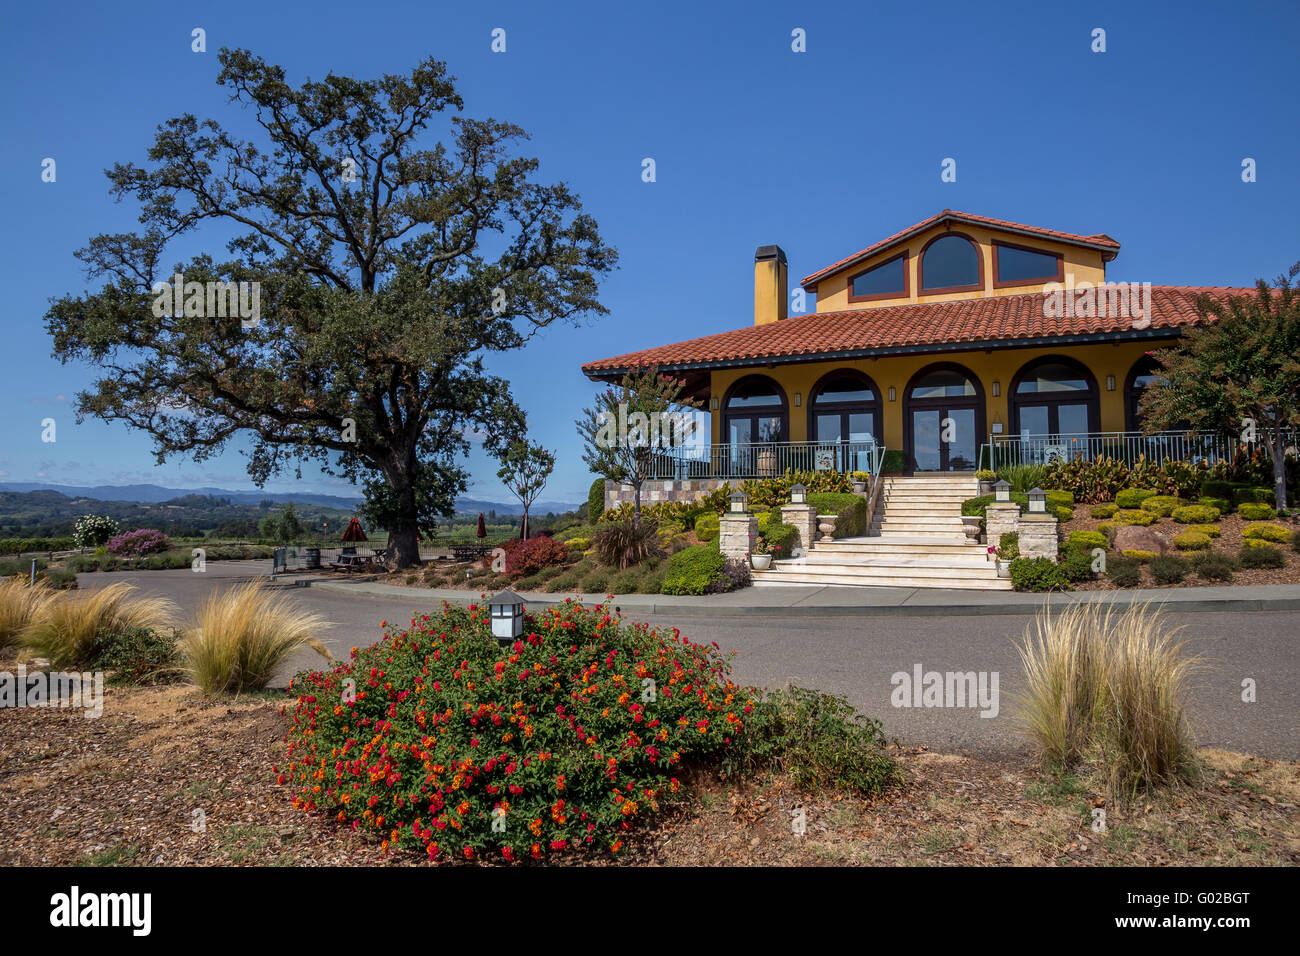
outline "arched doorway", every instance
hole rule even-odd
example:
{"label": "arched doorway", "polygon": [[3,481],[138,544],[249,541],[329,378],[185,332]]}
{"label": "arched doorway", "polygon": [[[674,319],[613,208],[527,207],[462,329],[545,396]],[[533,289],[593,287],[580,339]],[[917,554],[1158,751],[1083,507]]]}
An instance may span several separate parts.
{"label": "arched doorway", "polygon": [[1085,445],[1088,434],[1099,430],[1099,394],[1095,378],[1087,368],[1075,360],[1061,356],[1046,356],[1027,363],[1013,379],[1011,390],[1011,425],[1013,434],[1073,438],[1081,445]]}
{"label": "arched doorway", "polygon": [[1143,417],[1140,412],[1140,402],[1143,390],[1156,379],[1160,378],[1160,365],[1153,356],[1145,355],[1133,365],[1126,378],[1125,387],[1125,415],[1126,431],[1141,431],[1143,426]]}
{"label": "arched doorway", "polygon": [[837,445],[837,468],[842,472],[869,471],[873,444],[879,441],[881,419],[880,392],[868,376],[851,369],[840,369],[829,373],[817,382],[810,393],[808,412],[808,437],[820,446]]}
{"label": "arched doorway", "polygon": [[775,451],[761,448],[762,444],[772,444],[788,441],[788,406],[784,390],[773,380],[763,375],[751,375],[740,379],[727,390],[722,403],[722,434],[729,447],[729,473],[735,475],[750,475],[776,468]]}
{"label": "arched doorway", "polygon": [[985,411],[983,390],[977,379],[968,369],[954,363],[939,363],[920,369],[909,382],[904,395],[904,429],[909,468],[914,471],[962,471],[975,469],[980,437],[985,431]]}

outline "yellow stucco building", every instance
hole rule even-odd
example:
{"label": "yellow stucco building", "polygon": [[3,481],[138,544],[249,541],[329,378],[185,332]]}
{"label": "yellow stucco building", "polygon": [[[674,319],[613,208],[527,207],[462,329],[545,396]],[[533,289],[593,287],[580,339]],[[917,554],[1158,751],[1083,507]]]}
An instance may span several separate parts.
{"label": "yellow stucco building", "polygon": [[1148,353],[1171,342],[1198,319],[1196,304],[1201,294],[1220,299],[1251,290],[1118,284],[1107,281],[1107,267],[1119,253],[1120,243],[1105,234],[1081,235],[945,210],[803,278],[801,287],[816,298],[815,312],[791,316],[786,255],[779,246],[762,246],[755,255],[753,323],[742,328],[587,363],[582,371],[595,381],[616,381],[631,368],[653,366],[686,380],[686,389],[710,411],[713,453],[710,463],[679,477],[761,474],[796,466],[870,470],[880,448],[902,451],[907,472],[971,470],[984,461],[989,444],[1013,450],[1020,461],[1114,453],[1143,440],[1137,400],[1159,367]]}

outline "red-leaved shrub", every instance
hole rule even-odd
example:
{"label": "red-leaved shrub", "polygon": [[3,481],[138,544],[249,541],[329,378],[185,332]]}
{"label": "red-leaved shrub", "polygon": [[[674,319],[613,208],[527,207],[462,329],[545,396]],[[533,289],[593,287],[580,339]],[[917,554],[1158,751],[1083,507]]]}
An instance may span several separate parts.
{"label": "red-leaved shrub", "polygon": [[515,578],[535,573],[546,567],[564,563],[570,553],[565,545],[548,536],[538,536],[527,540],[513,539],[502,546],[505,551],[506,572]]}

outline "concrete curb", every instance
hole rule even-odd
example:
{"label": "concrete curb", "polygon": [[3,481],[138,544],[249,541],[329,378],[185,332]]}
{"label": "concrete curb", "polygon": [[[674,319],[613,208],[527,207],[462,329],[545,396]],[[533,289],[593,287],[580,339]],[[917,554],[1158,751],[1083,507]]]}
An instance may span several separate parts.
{"label": "concrete curb", "polygon": [[[1045,606],[1063,607],[1085,601],[1125,606],[1149,602],[1173,613],[1239,611],[1300,611],[1300,585],[1270,586],[1075,592],[1047,595],[993,592],[982,601],[971,602],[969,591],[948,592],[931,589],[871,589],[879,593],[861,594],[859,589],[819,587],[780,589],[790,594],[773,594],[774,589],[761,589],[772,603],[738,602],[737,595],[753,596],[752,589],[707,597],[676,597],[657,595],[618,595],[608,602],[626,614],[673,615],[684,617],[889,617],[1033,615]],[[288,585],[391,598],[409,597],[418,605],[437,606],[444,601],[465,604],[480,601],[480,595],[461,591],[415,589],[374,583],[330,580],[294,579]],[[589,604],[606,602],[605,594],[524,593],[529,606],[558,605],[571,596]],[[1178,590],[1196,593],[1179,597]],[[821,603],[838,598],[859,599]],[[864,597],[873,599],[873,603],[860,603]],[[1222,590],[1232,594],[1206,594]]]}

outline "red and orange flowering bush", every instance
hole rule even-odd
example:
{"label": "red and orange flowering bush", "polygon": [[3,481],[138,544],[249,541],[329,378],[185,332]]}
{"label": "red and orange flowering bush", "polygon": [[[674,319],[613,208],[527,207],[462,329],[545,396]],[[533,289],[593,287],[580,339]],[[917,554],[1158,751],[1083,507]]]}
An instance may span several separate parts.
{"label": "red and orange flowering bush", "polygon": [[510,861],[588,849],[619,850],[630,831],[681,797],[680,777],[684,763],[723,757],[734,747],[755,699],[731,680],[728,665],[715,646],[692,643],[677,632],[624,623],[604,606],[590,608],[568,601],[527,619],[524,636],[504,649],[491,634],[487,607],[446,605],[437,615],[417,617],[406,629],[389,628],[385,637],[335,669],[298,676],[290,688],[297,696],[280,782],[294,788],[294,805],[375,833],[387,846],[414,849],[435,859],[497,857]]}

